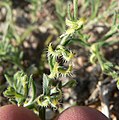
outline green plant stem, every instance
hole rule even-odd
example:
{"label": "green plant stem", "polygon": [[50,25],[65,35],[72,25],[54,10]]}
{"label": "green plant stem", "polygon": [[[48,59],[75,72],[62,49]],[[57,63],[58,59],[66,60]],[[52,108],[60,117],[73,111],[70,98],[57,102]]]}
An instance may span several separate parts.
{"label": "green plant stem", "polygon": [[[96,24],[97,22],[104,18],[105,20],[105,16],[109,16],[113,15],[114,11],[114,9],[119,10],[119,7],[117,7],[117,4],[113,4],[113,3],[107,8],[106,12],[105,10],[102,14],[100,14],[92,20],[88,21],[86,25],[85,24],[84,29],[88,29],[92,27],[92,25]],[[106,23],[107,26],[110,27],[110,24]],[[115,19],[115,18],[114,17],[114,19]]]}
{"label": "green plant stem", "polygon": [[99,51],[100,51],[98,47],[96,47],[96,55],[99,63],[101,67],[102,71],[104,71],[103,64],[103,62]]}
{"label": "green plant stem", "polygon": [[65,46],[72,44],[73,43],[74,45],[76,41],[76,45],[78,41],[82,46],[83,46],[90,49],[90,44],[87,42],[82,41],[84,40],[72,38],[71,39],[67,39],[69,40],[65,43]]}
{"label": "green plant stem", "polygon": [[111,41],[102,43],[102,47],[107,47],[115,44],[119,44],[119,40],[115,40]]}
{"label": "green plant stem", "polygon": [[78,0],[73,0],[74,10],[74,20],[77,20],[78,12]]}
{"label": "green plant stem", "polygon": [[116,32],[116,31],[112,33],[107,35],[101,39],[99,40],[98,41],[98,42],[105,41],[111,37],[118,32]]}
{"label": "green plant stem", "polygon": [[96,16],[98,12],[98,9],[100,4],[100,0],[91,0],[91,10],[92,12],[91,19],[94,19]]}
{"label": "green plant stem", "polygon": [[41,107],[40,109],[39,107],[39,117],[43,120],[45,120],[46,108],[45,107]]}
{"label": "green plant stem", "polygon": [[73,18],[70,11],[70,4],[69,2],[67,12],[69,20],[73,20]]}

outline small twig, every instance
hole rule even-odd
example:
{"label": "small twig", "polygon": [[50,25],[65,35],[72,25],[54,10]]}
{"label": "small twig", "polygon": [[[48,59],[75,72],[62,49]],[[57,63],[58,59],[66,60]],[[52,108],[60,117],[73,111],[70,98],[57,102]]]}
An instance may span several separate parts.
{"label": "small twig", "polygon": [[105,84],[104,86],[100,80],[99,85],[100,99],[101,100],[102,112],[104,114],[109,118],[110,118],[109,107],[109,90]]}
{"label": "small twig", "polygon": [[97,98],[99,94],[99,89],[97,87],[90,96],[88,100],[89,103],[87,104],[95,103],[93,102],[97,101]]}

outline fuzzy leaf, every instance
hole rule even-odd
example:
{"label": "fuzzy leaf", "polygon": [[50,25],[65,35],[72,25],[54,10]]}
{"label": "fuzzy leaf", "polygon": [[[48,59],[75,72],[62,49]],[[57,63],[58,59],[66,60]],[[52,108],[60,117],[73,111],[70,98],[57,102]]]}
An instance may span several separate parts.
{"label": "fuzzy leaf", "polygon": [[43,95],[49,95],[50,94],[50,90],[49,85],[50,80],[46,74],[43,74]]}
{"label": "fuzzy leaf", "polygon": [[14,78],[10,78],[10,77],[6,75],[6,78],[9,84],[9,86],[5,92],[4,93],[5,96],[9,98],[9,101],[13,102],[19,105],[29,104],[30,105],[33,101],[35,99],[36,93],[36,89],[31,75],[29,78],[23,71],[19,71],[12,77]]}

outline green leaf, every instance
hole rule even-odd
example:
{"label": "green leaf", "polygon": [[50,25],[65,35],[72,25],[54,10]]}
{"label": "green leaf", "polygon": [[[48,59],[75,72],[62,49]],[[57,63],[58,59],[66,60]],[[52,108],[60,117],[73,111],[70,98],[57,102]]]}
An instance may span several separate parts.
{"label": "green leaf", "polygon": [[119,90],[119,80],[117,80],[117,87]]}
{"label": "green leaf", "polygon": [[76,86],[77,83],[76,80],[69,80],[69,81],[63,84],[62,86],[65,87],[71,88]]}
{"label": "green leaf", "polygon": [[50,80],[46,74],[43,74],[43,95],[49,95],[50,93],[50,89],[49,84]]}
{"label": "green leaf", "polygon": [[6,75],[6,78],[8,82],[9,86],[5,92],[4,91],[4,95],[8,98],[10,99],[8,100],[13,102],[15,101],[16,104],[21,105],[27,106],[31,104],[32,104],[32,103],[36,96],[36,88],[34,82],[32,78],[32,74],[30,77],[22,71],[17,71],[19,72],[15,73],[13,77],[10,77]]}

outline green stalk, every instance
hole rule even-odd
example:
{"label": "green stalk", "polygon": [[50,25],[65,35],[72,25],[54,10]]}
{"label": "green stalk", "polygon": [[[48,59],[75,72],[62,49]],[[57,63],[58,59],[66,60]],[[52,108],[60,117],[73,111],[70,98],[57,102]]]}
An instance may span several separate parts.
{"label": "green stalk", "polygon": [[103,63],[99,50],[100,52],[99,48],[96,47],[96,52],[95,50],[97,58],[102,70],[103,72],[104,70]]}
{"label": "green stalk", "polygon": [[78,12],[78,0],[73,0],[74,10],[74,20],[77,20]]}
{"label": "green stalk", "polygon": [[40,109],[39,107],[39,117],[43,120],[45,120],[46,108],[45,107],[41,107]]}
{"label": "green stalk", "polygon": [[67,12],[69,20],[73,20],[73,18],[71,14],[70,8],[70,4],[69,2]]}

